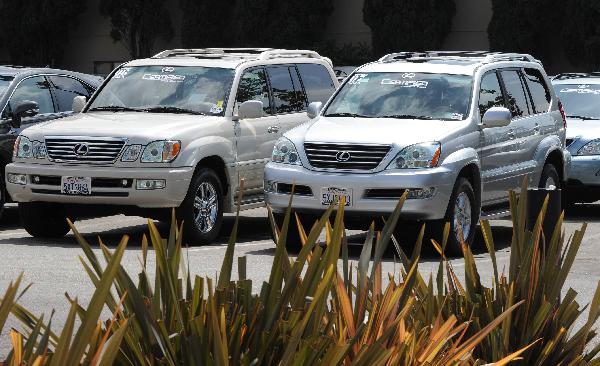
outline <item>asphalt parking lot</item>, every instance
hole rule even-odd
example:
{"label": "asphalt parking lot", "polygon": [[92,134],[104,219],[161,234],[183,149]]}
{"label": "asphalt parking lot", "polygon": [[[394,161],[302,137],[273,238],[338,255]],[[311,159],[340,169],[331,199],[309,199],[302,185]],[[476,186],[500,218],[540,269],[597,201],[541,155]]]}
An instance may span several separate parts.
{"label": "asphalt parking lot", "polygon": [[[87,304],[94,290],[78,259],[82,252],[71,234],[61,240],[40,240],[32,238],[20,227],[16,207],[8,207],[0,223],[0,293],[4,292],[8,284],[21,273],[25,273],[24,284],[33,284],[19,302],[37,314],[45,313],[47,318],[52,308],[57,310],[52,324],[62,324],[67,316],[68,304],[64,294],[68,293],[72,297],[77,297],[81,304]],[[565,229],[568,236],[584,222],[590,223],[582,246],[567,284],[579,293],[578,301],[583,306],[591,301],[600,273],[597,256],[600,239],[600,205],[579,206],[568,218]],[[267,220],[265,208],[242,213],[235,256],[248,256],[247,274],[253,281],[254,290],[258,291],[263,280],[267,280],[274,253],[274,245],[269,236],[270,227]],[[98,250],[97,235],[101,236],[104,242],[113,248],[125,233],[130,235],[130,243],[123,261],[124,268],[135,274],[140,269],[141,239],[146,230],[146,220],[139,217],[112,216],[81,221],[75,224],[78,228]],[[190,248],[188,252],[190,267],[194,274],[214,277],[219,270],[226,246],[228,235],[223,235],[214,245]],[[511,229],[508,221],[494,221],[492,225],[500,270],[508,264]],[[490,280],[493,274],[490,259],[483,248],[481,238],[477,238],[475,245],[476,258],[482,279]],[[437,270],[439,259],[431,250],[426,250],[421,259],[420,271],[424,274]],[[0,360],[7,355],[9,348],[7,332],[10,327],[20,327],[16,321],[11,320],[0,339]],[[383,272],[398,272],[399,266],[391,255],[384,261]],[[365,239],[361,232],[351,232],[350,243],[357,244]],[[454,268],[462,278],[463,259],[457,258],[452,260]],[[225,220],[223,233],[230,233],[235,218],[228,216]],[[350,252],[353,260],[358,260],[359,246]],[[149,255],[149,270],[154,271],[154,259]],[[161,225],[161,229],[166,234],[169,227]]]}

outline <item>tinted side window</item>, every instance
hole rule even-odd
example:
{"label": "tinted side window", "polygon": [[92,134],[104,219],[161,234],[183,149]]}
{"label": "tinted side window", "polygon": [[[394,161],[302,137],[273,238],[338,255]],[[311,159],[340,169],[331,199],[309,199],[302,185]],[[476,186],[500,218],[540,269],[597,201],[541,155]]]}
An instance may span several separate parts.
{"label": "tinted side window", "polygon": [[479,108],[481,116],[482,117],[488,109],[497,106],[503,107],[505,105],[501,87],[496,72],[491,72],[484,75],[482,79],[481,84],[479,95]]}
{"label": "tinted side window", "polygon": [[514,70],[506,70],[501,72],[507,94],[508,106],[512,113],[513,118],[524,117],[530,114],[525,93],[523,87],[520,76],[518,71]]}
{"label": "tinted side window", "polygon": [[89,99],[90,94],[83,84],[77,80],[69,77],[55,76],[48,77],[54,89],[57,103],[58,111],[61,112],[71,111],[74,97],[79,96],[84,96]]}
{"label": "tinted side window", "polygon": [[548,88],[540,71],[536,69],[525,69],[524,74],[533,102],[534,108],[536,113],[542,113],[547,112],[550,106],[551,97],[550,92]]}
{"label": "tinted side window", "polygon": [[308,103],[307,102],[306,96],[301,82],[296,67],[290,65],[289,71],[292,78],[295,94],[296,101],[299,111],[305,111]]}
{"label": "tinted side window", "polygon": [[283,114],[297,112],[301,111],[305,109],[305,104],[303,96],[303,92],[296,91],[293,84],[289,66],[278,66],[276,67],[268,67],[267,70],[271,85],[275,106],[275,112],[278,114]]}
{"label": "tinted side window", "polygon": [[325,66],[317,64],[298,64],[297,66],[304,86],[309,103],[318,101],[324,103],[328,100],[335,90],[335,85],[328,71]]}
{"label": "tinted side window", "polygon": [[38,103],[39,109],[39,114],[54,113],[54,108],[50,91],[50,86],[45,77],[37,76],[38,77],[33,77],[23,80],[16,89],[9,101],[7,106],[2,116],[4,118],[8,118],[12,116],[12,108],[23,101],[34,101]]}
{"label": "tinted side window", "polygon": [[255,100],[263,102],[263,110],[265,115],[271,114],[271,107],[269,95],[269,90],[264,69],[260,68],[249,70],[242,75],[240,81],[236,100],[238,104],[242,103],[249,100]]}

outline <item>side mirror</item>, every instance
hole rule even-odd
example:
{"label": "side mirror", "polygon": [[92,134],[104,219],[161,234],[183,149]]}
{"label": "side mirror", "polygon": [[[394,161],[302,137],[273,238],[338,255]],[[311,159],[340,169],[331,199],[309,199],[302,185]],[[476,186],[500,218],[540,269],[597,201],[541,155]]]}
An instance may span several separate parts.
{"label": "side mirror", "polygon": [[483,127],[486,128],[502,127],[507,126],[511,123],[512,115],[508,109],[504,107],[493,107],[488,109],[483,116],[482,121]]}
{"label": "side mirror", "polygon": [[75,113],[81,113],[83,110],[87,102],[87,98],[84,96],[75,96],[73,100],[72,107],[72,111]]}
{"label": "side mirror", "polygon": [[263,117],[263,105],[262,101],[249,100],[242,103],[239,107],[238,116],[240,117],[237,119],[254,119],[258,118]]}
{"label": "side mirror", "polygon": [[322,108],[323,103],[321,102],[311,102],[308,106],[307,110],[307,114],[309,118],[309,119],[313,119],[317,117],[320,113]]}
{"label": "side mirror", "polygon": [[22,117],[31,117],[37,115],[39,111],[39,106],[37,102],[24,100],[20,102],[13,108],[12,113],[12,117],[11,124],[13,128],[21,128]]}

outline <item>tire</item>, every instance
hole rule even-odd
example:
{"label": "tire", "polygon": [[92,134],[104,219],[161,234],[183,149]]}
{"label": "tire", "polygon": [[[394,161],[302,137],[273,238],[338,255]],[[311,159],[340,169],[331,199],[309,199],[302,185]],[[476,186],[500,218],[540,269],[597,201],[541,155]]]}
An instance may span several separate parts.
{"label": "tire", "polygon": [[36,202],[30,203],[18,203],[19,214],[24,228],[31,236],[38,238],[60,238],[65,236],[71,230],[66,220],[67,216],[63,206],[60,204]]}
{"label": "tire", "polygon": [[176,215],[178,219],[183,221],[183,240],[190,245],[204,245],[212,243],[219,235],[223,220],[223,191],[222,184],[218,176],[212,169],[206,168],[200,168],[194,175],[191,182],[186,197],[180,206],[176,210]]}
{"label": "tire", "polygon": [[[286,248],[289,253],[297,253],[302,249],[302,244],[294,212],[292,211],[286,239]],[[317,216],[302,214],[298,214],[307,236],[309,234],[310,230],[317,219]],[[274,221],[280,231],[282,228],[286,214],[278,213],[273,213]],[[272,238],[276,245],[277,243],[274,234]]]}
{"label": "tire", "polygon": [[542,171],[538,188],[542,189],[544,188],[548,189],[551,184],[557,189],[561,189],[561,184],[560,177],[554,165],[550,164],[546,164]]}
{"label": "tire", "polygon": [[444,221],[444,223],[437,229],[442,231],[446,222],[450,222],[450,233],[445,251],[446,255],[457,256],[462,256],[463,253],[461,243],[459,239],[459,226],[463,234],[465,244],[471,246],[475,236],[476,228],[479,218],[479,204],[475,197],[475,193],[471,184],[465,177],[459,177],[455,184],[449,203]]}

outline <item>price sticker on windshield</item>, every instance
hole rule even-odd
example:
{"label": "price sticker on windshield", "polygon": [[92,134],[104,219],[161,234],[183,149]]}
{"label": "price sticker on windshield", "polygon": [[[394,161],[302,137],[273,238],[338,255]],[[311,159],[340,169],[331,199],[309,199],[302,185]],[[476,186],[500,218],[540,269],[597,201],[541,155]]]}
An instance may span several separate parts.
{"label": "price sticker on windshield", "polygon": [[360,83],[365,83],[369,82],[369,79],[366,77],[369,75],[365,74],[355,74],[348,82],[348,84],[353,85],[362,84]]}

